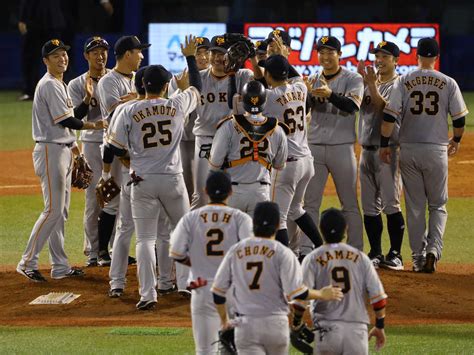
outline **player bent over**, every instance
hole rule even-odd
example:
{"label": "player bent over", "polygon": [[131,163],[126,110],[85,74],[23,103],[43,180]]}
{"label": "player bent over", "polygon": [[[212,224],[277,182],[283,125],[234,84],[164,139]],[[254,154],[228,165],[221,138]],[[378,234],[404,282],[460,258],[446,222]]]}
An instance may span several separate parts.
{"label": "player bent over", "polygon": [[261,202],[256,205],[253,219],[255,236],[244,240],[233,246],[228,252],[219,268],[211,290],[220,316],[223,328],[229,328],[225,307],[227,291],[233,286],[236,312],[235,329],[236,346],[239,354],[288,354],[289,342],[288,299],[318,299],[328,301],[342,299],[341,288],[329,286],[319,290],[310,289],[303,284],[301,267],[296,256],[291,250],[275,240],[275,234],[279,226],[280,216],[278,205],[272,202]]}
{"label": "player bent over", "polygon": [[226,202],[232,191],[230,176],[222,171],[211,172],[206,182],[206,192],[210,200],[209,204],[196,210],[189,212],[181,219],[171,237],[170,256],[180,263],[190,266],[190,280],[194,280],[189,284],[192,290],[191,309],[196,354],[217,354],[218,333],[220,326],[220,319],[212,301],[212,295],[210,289],[218,268],[227,251],[236,243],[252,235],[252,221],[250,217],[239,210],[227,206]]}

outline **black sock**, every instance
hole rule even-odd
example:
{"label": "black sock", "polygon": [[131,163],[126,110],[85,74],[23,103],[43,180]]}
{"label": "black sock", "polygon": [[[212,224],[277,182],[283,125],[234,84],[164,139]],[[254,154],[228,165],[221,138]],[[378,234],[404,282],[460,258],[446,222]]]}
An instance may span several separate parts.
{"label": "black sock", "polygon": [[320,247],[323,244],[321,236],[316,225],[308,213],[305,213],[305,214],[296,220],[295,221],[295,222],[300,228],[310,239],[316,248]]}
{"label": "black sock", "polygon": [[381,239],[383,228],[383,223],[381,214],[375,216],[370,216],[364,215],[364,223],[365,229],[367,234],[371,249],[369,253],[370,257],[374,257],[382,254]]}
{"label": "black sock", "polygon": [[275,239],[280,242],[284,245],[288,247],[289,245],[289,238],[287,229],[279,229],[276,234]]}
{"label": "black sock", "polygon": [[104,252],[104,251],[108,252],[108,246],[115,224],[116,215],[111,215],[103,211],[101,211],[98,218],[98,226],[99,248],[99,253]]}
{"label": "black sock", "polygon": [[405,224],[403,216],[401,212],[398,212],[393,214],[387,215],[387,225],[390,241],[391,246],[390,250],[397,251],[400,255],[401,249],[403,238],[405,228]]}

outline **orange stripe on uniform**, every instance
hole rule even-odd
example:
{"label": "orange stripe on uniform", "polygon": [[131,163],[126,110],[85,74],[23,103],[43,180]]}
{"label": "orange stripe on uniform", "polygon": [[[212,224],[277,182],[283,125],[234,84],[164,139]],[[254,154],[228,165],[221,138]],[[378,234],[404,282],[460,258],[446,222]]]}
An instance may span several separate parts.
{"label": "orange stripe on uniform", "polygon": [[275,196],[276,184],[279,171],[280,170],[275,170],[275,178],[272,185],[273,185],[272,188],[272,192],[271,201],[274,202],[275,200]]}

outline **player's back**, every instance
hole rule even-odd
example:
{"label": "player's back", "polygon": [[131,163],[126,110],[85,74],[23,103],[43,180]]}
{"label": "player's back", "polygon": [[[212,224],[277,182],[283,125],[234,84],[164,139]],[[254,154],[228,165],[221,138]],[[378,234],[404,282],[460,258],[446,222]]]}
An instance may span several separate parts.
{"label": "player's back", "polygon": [[385,111],[394,116],[400,115],[401,119],[400,138],[400,143],[429,143],[447,145],[449,141],[448,134],[448,113],[455,119],[467,115],[467,110],[457,83],[450,77],[436,70],[418,69],[402,76],[395,84]]}
{"label": "player's back", "polygon": [[303,157],[311,154],[309,149],[307,140],[308,124],[306,118],[306,106],[307,88],[303,81],[297,81],[283,85],[267,91],[267,99],[263,113],[266,117],[274,117],[288,126],[291,132],[287,135],[288,143],[288,157]]}
{"label": "player's back", "polygon": [[341,287],[344,297],[341,302],[314,301],[311,308],[314,318],[320,320],[326,320],[369,323],[366,305],[367,298],[385,297],[385,293],[376,272],[367,256],[362,252],[344,243],[336,243],[334,244],[325,244],[315,250],[306,257],[303,263],[303,276],[305,284],[310,288],[319,289],[330,284]]}
{"label": "player's back", "polygon": [[206,279],[209,282],[213,280],[221,262],[228,250],[239,241],[252,236],[252,222],[250,217],[245,213],[237,209],[221,204],[209,204],[189,213],[183,217],[184,228],[188,233],[188,241],[189,255],[191,262],[191,268],[190,277],[193,281],[199,277]]}
{"label": "player's back", "polygon": [[126,75],[119,73],[115,70],[111,70],[98,81],[97,88],[97,93],[99,98],[100,108],[102,115],[102,119],[106,119],[110,121],[111,116],[110,115],[120,103],[120,97],[136,91],[133,82],[133,75]]}

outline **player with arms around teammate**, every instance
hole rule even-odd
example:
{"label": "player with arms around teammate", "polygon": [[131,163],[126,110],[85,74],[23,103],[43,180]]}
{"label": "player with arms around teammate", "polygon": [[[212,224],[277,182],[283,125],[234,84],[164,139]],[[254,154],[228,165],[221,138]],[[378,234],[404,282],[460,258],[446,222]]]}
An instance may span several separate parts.
{"label": "player with arms around teammate", "polygon": [[82,121],[74,117],[73,107],[66,85],[63,81],[63,73],[67,70],[69,58],[66,51],[71,48],[56,38],[45,43],[42,49],[43,61],[47,68],[47,72],[39,82],[35,91],[32,113],[33,137],[36,143],[33,153],[34,173],[40,177],[44,203],[44,209],[33,227],[26,249],[17,267],[18,272],[32,281],[41,282],[46,280],[38,270],[38,263],[39,255],[45,243],[49,242],[50,259],[52,263],[51,277],[57,279],[85,275],[81,270],[70,267],[64,249],[64,223],[68,216],[71,188],[71,166],[73,159],[71,150],[76,139],[73,130],[91,129],[102,130],[104,126],[103,121]]}
{"label": "player with arms around teammate", "polygon": [[[316,288],[329,284],[341,286],[344,297],[341,303],[313,301],[311,307],[313,323],[316,327],[316,343],[314,349],[314,354],[368,354],[368,339],[376,337],[376,350],[381,349],[385,343],[384,323],[386,302],[387,296],[384,291],[383,286],[369,258],[362,252],[342,242],[346,229],[345,217],[339,210],[331,208],[321,213],[320,228],[325,244],[307,255],[302,264],[303,272],[303,281],[307,286]],[[374,309],[376,318],[375,325],[368,334],[367,327],[369,320],[366,305],[366,297]],[[293,307],[296,312],[296,318],[300,319],[305,308]]]}
{"label": "player with arms around teammate", "polygon": [[319,221],[319,212],[327,179],[330,172],[334,181],[343,212],[348,222],[348,243],[361,251],[363,247],[363,226],[357,198],[357,161],[354,150],[354,144],[356,140],[355,124],[356,114],[362,102],[363,90],[363,79],[360,75],[340,66],[339,61],[342,54],[341,49],[341,44],[336,37],[326,36],[319,39],[317,43],[318,59],[323,71],[309,78],[309,91],[313,97],[312,104],[312,117],[308,137],[309,146],[313,156],[315,173],[308,186],[305,196],[305,208],[315,221]]}
{"label": "player with arms around teammate", "polygon": [[[401,121],[399,134],[400,148],[400,166],[405,196],[408,233],[413,259],[413,271],[420,272],[433,273],[442,254],[444,233],[447,219],[446,205],[448,197],[447,183],[448,173],[448,156],[456,155],[464,131],[465,117],[468,112],[460,90],[455,80],[435,70],[435,64],[439,56],[439,46],[434,38],[423,38],[418,43],[417,53],[419,68],[404,75],[395,83],[384,111],[385,115],[383,119],[380,156],[384,162],[390,163],[393,158],[389,144],[396,120]],[[453,137],[449,139],[448,113],[453,121]],[[427,203],[429,215],[428,228],[426,232],[425,212]]]}
{"label": "player with arms around teammate", "polygon": [[280,218],[278,205],[272,202],[262,202],[256,205],[253,221],[254,236],[239,242],[228,251],[219,267],[211,290],[220,316],[222,325],[224,329],[229,327],[225,308],[226,294],[232,285],[234,289],[235,308],[237,313],[235,337],[238,354],[288,354],[289,346],[288,300],[303,299],[342,300],[341,288],[329,286],[318,290],[310,289],[303,284],[301,268],[297,258],[291,250],[274,240]]}
{"label": "player with arms around teammate", "polygon": [[[105,39],[96,36],[87,39],[84,45],[84,57],[88,63],[89,68],[87,72],[72,80],[68,85],[68,91],[75,109],[74,116],[77,118],[92,122],[97,121],[102,119],[97,91],[97,85],[99,81],[108,71],[106,67],[107,62],[109,45]],[[100,206],[98,205],[95,193],[95,187],[101,175],[102,167],[102,161],[101,146],[103,139],[103,132],[98,130],[82,130],[80,137],[82,144],[82,150],[86,160],[94,173],[90,184],[85,193],[84,225],[85,248],[84,253],[88,257],[87,266],[96,266],[97,262],[99,249],[98,228],[98,218],[100,211]]]}
{"label": "player with arms around teammate", "polygon": [[[364,214],[364,222],[365,228],[371,248],[369,255],[376,268],[380,266],[395,270],[403,270],[401,251],[404,229],[404,221],[400,206],[400,196],[402,187],[398,161],[399,152],[398,141],[399,124],[397,123],[389,142],[393,158],[389,165],[382,162],[379,156],[380,132],[384,108],[394,84],[398,77],[395,71],[399,56],[399,48],[394,42],[382,41],[371,51],[375,56],[376,74],[372,66],[365,68],[363,61],[359,62],[358,71],[364,78],[365,89],[363,102],[361,106],[359,120],[359,142],[362,147],[360,162],[360,180],[362,207]],[[390,250],[385,259],[382,253],[382,233],[383,229],[382,212],[387,215],[387,225],[390,242]]]}
{"label": "player with arms around teammate", "polygon": [[266,117],[262,114],[266,101],[266,91],[263,85],[257,81],[251,81],[245,85],[241,93],[245,114],[234,114],[220,124],[213,140],[209,163],[213,170],[226,169],[232,178],[233,193],[229,201],[229,205],[251,215],[257,203],[270,200],[270,190],[271,178],[270,173],[272,169],[282,169],[285,165],[288,147],[284,124],[279,124],[277,119],[272,117]]}
{"label": "player with arms around teammate", "polygon": [[119,116],[111,147],[116,155],[120,156],[125,154],[127,148],[129,148],[131,168],[135,173],[135,182],[132,186],[131,197],[132,212],[137,238],[136,253],[137,257],[140,300],[136,306],[140,310],[152,309],[157,303],[156,278],[156,263],[155,246],[157,235],[157,223],[160,210],[164,210],[167,214],[173,230],[181,217],[189,210],[189,203],[182,173],[182,166],[179,151],[179,143],[183,133],[185,117],[196,108],[199,98],[201,83],[194,56],[196,49],[194,39],[191,35],[181,49],[187,60],[190,76],[190,87],[181,93],[169,99],[164,98],[172,75],[164,67],[157,65],[147,67],[144,76],[146,98],[124,108]]}
{"label": "player with arms around teammate", "polygon": [[251,236],[252,232],[252,220],[248,215],[236,209],[227,206],[226,202],[232,191],[230,176],[224,172],[218,171],[210,173],[206,183],[206,191],[210,200],[209,204],[186,214],[179,222],[171,238],[170,256],[179,262],[190,266],[190,274],[192,293],[191,308],[196,354],[213,354],[217,353],[218,332],[220,328],[220,319],[213,303],[210,289],[220,263],[231,246],[242,240]]}

